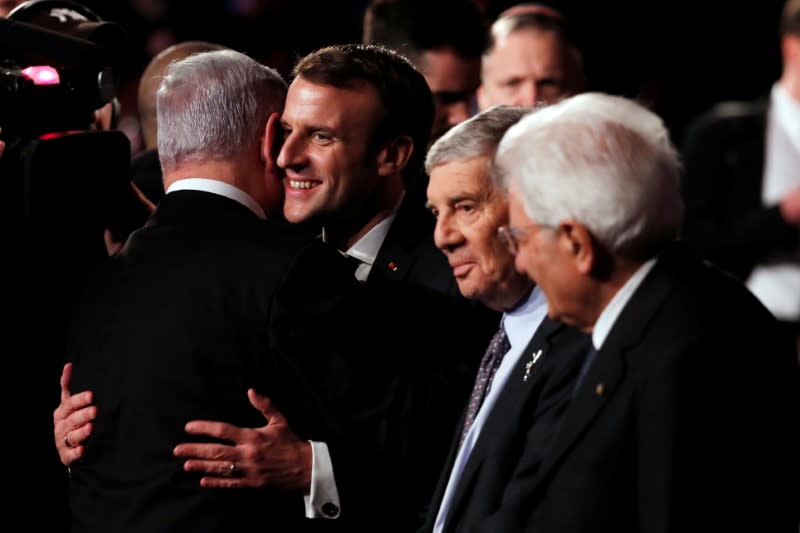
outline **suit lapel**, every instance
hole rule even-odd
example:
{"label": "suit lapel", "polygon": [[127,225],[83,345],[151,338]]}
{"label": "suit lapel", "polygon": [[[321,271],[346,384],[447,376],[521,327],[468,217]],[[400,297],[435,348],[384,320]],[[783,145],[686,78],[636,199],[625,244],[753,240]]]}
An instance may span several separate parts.
{"label": "suit lapel", "polygon": [[[552,344],[552,338],[564,325],[545,317],[521,355],[490,412],[462,472],[451,503],[447,521],[450,522],[450,517],[459,515],[461,506],[468,501],[468,490],[472,483],[472,478],[478,474],[481,465],[490,449],[491,441],[507,431],[509,420],[516,420],[521,409],[525,406],[527,397],[533,392],[540,390],[539,381],[545,378],[535,371],[540,366],[547,356]],[[454,452],[451,461],[447,463],[451,468],[455,460]],[[439,503],[443,495],[444,488],[439,495]],[[463,416],[459,431],[463,426]],[[523,378],[528,373],[528,379]]]}
{"label": "suit lapel", "polygon": [[401,281],[407,278],[414,257],[413,250],[418,243],[421,235],[432,234],[432,229],[426,229],[421,233],[419,214],[414,211],[408,203],[404,200],[380,248],[370,273],[370,278],[378,277],[393,281]]}
{"label": "suit lapel", "polygon": [[625,354],[639,343],[651,317],[669,294],[675,282],[674,275],[666,265],[674,262],[676,252],[674,249],[666,252],[636,290],[615,322],[602,348],[598,353],[592,366],[588,371],[565,414],[550,454],[544,461],[539,479],[540,483],[559,462],[561,458],[592,422],[603,407],[613,396],[623,379],[626,369]]}
{"label": "suit lapel", "polygon": [[380,249],[370,272],[370,278],[376,275],[388,280],[398,282],[404,280],[408,274],[412,261],[412,256],[407,249],[404,248],[401,243],[397,243],[394,239],[390,239],[391,233],[390,232]]}

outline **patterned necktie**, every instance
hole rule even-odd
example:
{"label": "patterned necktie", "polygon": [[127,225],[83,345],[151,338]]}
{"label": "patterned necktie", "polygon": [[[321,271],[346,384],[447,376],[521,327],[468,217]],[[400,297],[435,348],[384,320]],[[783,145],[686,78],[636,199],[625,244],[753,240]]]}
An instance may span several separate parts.
{"label": "patterned necktie", "polygon": [[506,353],[511,347],[503,325],[502,324],[492,339],[481,361],[469,402],[463,429],[459,445],[461,447],[490,387],[496,371]]}

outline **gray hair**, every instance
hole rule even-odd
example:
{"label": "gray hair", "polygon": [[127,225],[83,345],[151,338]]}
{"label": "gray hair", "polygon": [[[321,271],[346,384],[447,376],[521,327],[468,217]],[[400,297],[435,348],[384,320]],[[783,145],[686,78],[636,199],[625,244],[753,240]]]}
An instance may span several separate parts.
{"label": "gray hair", "polygon": [[246,55],[232,50],[221,50],[195,54],[170,65],[157,93],[158,152],[163,171],[174,170],[186,161],[227,160],[247,151],[260,142],[267,121],[271,113],[282,111],[286,96],[287,84],[276,71],[257,62]]}
{"label": "gray hair", "polygon": [[425,162],[426,173],[430,174],[433,168],[450,162],[461,161],[483,156],[493,156],[503,136],[510,127],[517,122],[526,114],[533,110],[528,107],[498,105],[490,108],[453,127],[435,142],[428,151]]}
{"label": "gray hair", "polygon": [[520,195],[527,215],[541,225],[554,226],[565,220],[573,219],[586,226],[601,244],[617,255],[638,259],[650,258],[677,236],[682,216],[680,189],[680,160],[662,120],[654,113],[630,99],[599,93],[583,93],[546,107],[524,118],[509,130],[498,147],[495,172]]}

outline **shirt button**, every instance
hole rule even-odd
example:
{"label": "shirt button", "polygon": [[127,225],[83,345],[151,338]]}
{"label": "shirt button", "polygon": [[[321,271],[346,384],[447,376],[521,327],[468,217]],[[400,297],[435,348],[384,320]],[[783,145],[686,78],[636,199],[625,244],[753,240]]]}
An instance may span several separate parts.
{"label": "shirt button", "polygon": [[335,504],[331,502],[327,502],[322,505],[321,511],[324,515],[329,518],[334,518],[338,517],[340,511],[339,507]]}

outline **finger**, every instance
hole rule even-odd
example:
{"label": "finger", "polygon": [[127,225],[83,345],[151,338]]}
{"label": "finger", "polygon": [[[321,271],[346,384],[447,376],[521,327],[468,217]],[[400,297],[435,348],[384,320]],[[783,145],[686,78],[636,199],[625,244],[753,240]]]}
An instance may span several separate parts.
{"label": "finger", "polygon": [[67,404],[69,411],[68,415],[73,413],[79,410],[93,405],[93,393],[90,391],[84,391],[73,395],[68,399]]}
{"label": "finger", "polygon": [[186,432],[192,434],[210,436],[229,441],[236,442],[240,435],[241,429],[236,426],[227,423],[202,420],[195,420],[187,423],[185,427]]}
{"label": "finger", "polygon": [[204,477],[199,481],[202,488],[221,488],[234,489],[254,487],[255,486],[251,481],[246,478],[226,477]]}
{"label": "finger", "polygon": [[69,386],[71,381],[72,367],[72,363],[66,363],[63,368],[62,373],[60,378],[61,396],[61,403],[65,403],[70,397]]}
{"label": "finger", "polygon": [[80,426],[64,433],[69,436],[68,440],[71,445],[71,449],[79,446],[90,436],[93,431],[93,425],[90,423],[85,423]]}
{"label": "finger", "polygon": [[[235,475],[240,475],[240,472],[236,470],[236,463],[231,460],[189,460],[184,462],[184,470],[188,472],[197,472],[217,477],[225,477],[229,478]],[[235,465],[232,470],[231,465]]]}
{"label": "finger", "polygon": [[64,446],[58,447],[59,456],[61,461],[64,466],[69,466],[76,461],[82,457],[84,450],[84,446],[78,446],[71,448]]}
{"label": "finger", "polygon": [[91,404],[90,406],[74,411],[66,420],[67,429],[74,431],[85,426],[97,417],[97,407]]}
{"label": "finger", "polygon": [[248,398],[253,406],[261,412],[269,424],[275,424],[284,419],[282,413],[274,406],[269,398],[258,393],[256,390],[251,388],[252,389],[248,389]]}
{"label": "finger", "polygon": [[174,456],[195,459],[203,459],[217,461],[230,461],[236,459],[235,447],[221,444],[211,443],[184,443],[176,446],[173,450]]}
{"label": "finger", "polygon": [[96,407],[92,405],[93,399],[93,395],[91,391],[84,391],[84,392],[68,397],[66,401],[63,400],[55,410],[53,414],[54,425],[58,425],[62,421],[66,420],[75,413],[82,409],[89,408],[90,419],[95,419],[97,412]]}

